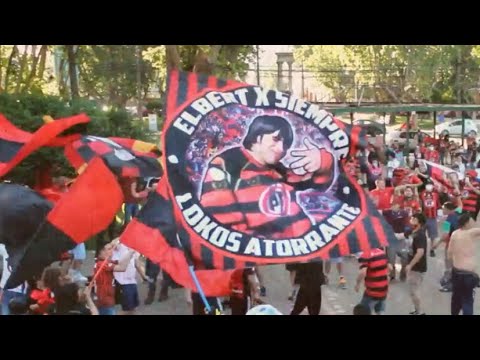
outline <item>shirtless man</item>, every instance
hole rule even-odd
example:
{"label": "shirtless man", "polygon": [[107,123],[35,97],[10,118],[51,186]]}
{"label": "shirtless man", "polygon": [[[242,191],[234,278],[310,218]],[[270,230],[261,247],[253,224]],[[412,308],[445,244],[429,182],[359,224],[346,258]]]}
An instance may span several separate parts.
{"label": "shirtless man", "polygon": [[459,315],[461,309],[464,315],[473,315],[474,294],[472,293],[479,282],[479,277],[475,271],[476,269],[475,252],[476,246],[475,241],[480,240],[480,228],[473,228],[475,224],[469,212],[461,215],[458,221],[458,230],[454,231],[451,237],[447,255],[452,262],[453,266],[452,275],[452,284],[451,315]]}

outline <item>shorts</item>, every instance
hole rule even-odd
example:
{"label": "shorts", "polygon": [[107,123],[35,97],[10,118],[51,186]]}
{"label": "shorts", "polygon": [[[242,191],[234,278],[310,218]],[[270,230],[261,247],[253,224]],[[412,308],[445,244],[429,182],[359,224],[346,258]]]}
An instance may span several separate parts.
{"label": "shorts", "polygon": [[330,263],[332,264],[336,264],[343,263],[343,259],[344,259],[343,257],[339,257],[337,258],[333,258],[329,259]]}
{"label": "shorts", "polygon": [[419,272],[415,271],[411,271],[408,276],[407,281],[409,286],[410,294],[413,296],[419,296],[419,293],[420,287],[423,281],[424,275],[424,273]]}
{"label": "shorts", "polygon": [[120,290],[120,304],[123,311],[131,311],[136,309],[139,305],[139,300],[138,289],[137,284],[128,284],[119,286]]}
{"label": "shorts", "polygon": [[377,314],[381,314],[385,313],[386,305],[386,299],[380,299],[374,298],[366,294],[364,294],[360,303],[365,307],[369,309],[371,313],[375,312]]}
{"label": "shorts", "polygon": [[428,218],[426,222],[426,230],[428,237],[432,240],[437,238],[438,236],[438,224],[436,218]]}
{"label": "shorts", "polygon": [[85,260],[86,258],[86,251],[85,244],[83,243],[79,244],[76,247],[69,251],[73,256],[73,259],[76,260]]}
{"label": "shorts", "polygon": [[105,307],[98,307],[99,315],[103,315],[107,316],[116,315],[116,311],[114,306],[110,306]]}

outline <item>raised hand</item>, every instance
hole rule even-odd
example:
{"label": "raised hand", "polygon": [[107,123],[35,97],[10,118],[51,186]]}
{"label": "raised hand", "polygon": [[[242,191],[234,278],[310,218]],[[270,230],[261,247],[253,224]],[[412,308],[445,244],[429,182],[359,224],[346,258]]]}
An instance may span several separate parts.
{"label": "raised hand", "polygon": [[290,169],[295,173],[314,173],[321,169],[321,152],[319,147],[311,142],[309,138],[304,138],[303,143],[306,149],[298,150],[292,150],[289,155],[297,159],[290,164]]}

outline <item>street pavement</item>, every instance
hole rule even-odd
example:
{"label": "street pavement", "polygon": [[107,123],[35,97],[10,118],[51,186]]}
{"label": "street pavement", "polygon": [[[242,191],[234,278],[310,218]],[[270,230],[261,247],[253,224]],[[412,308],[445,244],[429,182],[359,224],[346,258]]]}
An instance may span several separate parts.
{"label": "street pavement", "polygon": [[[362,290],[357,294],[354,290],[355,281],[358,271],[358,263],[356,259],[350,257],[344,259],[344,271],[347,281],[347,289],[338,288],[338,278],[335,265],[333,265],[329,276],[329,285],[322,286],[322,300],[321,315],[352,315],[353,307],[361,300]],[[440,247],[436,253],[436,257],[428,257],[428,270],[421,288],[421,295],[423,310],[429,315],[450,315],[450,305],[451,293],[443,293],[439,291],[439,281],[444,271],[443,258],[444,248]],[[262,271],[267,291],[265,302],[273,305],[284,314],[289,314],[294,304],[287,299],[290,291],[289,274],[285,269],[285,265],[262,266]],[[170,289],[168,300],[158,303],[158,288],[155,302],[147,307],[143,304],[147,291],[147,283],[139,283],[139,288],[141,304],[137,311],[137,315],[191,315],[191,309],[186,300],[184,289]],[[407,284],[398,280],[391,282],[387,302],[386,315],[406,315],[414,309],[410,298]],[[85,264],[84,273],[91,274],[92,254],[89,254],[89,261]],[[474,313],[480,314],[480,304],[476,300]],[[225,314],[229,314],[229,310],[225,308]],[[480,254],[480,247],[476,253]]]}

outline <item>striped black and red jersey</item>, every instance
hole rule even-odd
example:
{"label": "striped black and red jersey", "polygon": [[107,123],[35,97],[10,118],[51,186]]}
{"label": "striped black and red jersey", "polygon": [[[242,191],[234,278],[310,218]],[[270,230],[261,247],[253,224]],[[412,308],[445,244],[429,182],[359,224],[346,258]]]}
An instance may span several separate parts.
{"label": "striped black and red jersey", "polygon": [[359,259],[360,269],[367,269],[365,280],[365,293],[366,295],[376,299],[384,299],[387,297],[388,289],[388,261],[387,256],[384,250],[377,248],[363,253]]}
{"label": "striped black and red jersey", "polygon": [[439,197],[438,193],[434,192],[423,191],[421,194],[421,199],[423,210],[424,215],[428,218],[436,218],[437,216],[437,211],[440,207],[440,204]]}
{"label": "striped black and red jersey", "polygon": [[236,230],[249,234],[257,234],[274,239],[292,237],[303,235],[311,226],[311,222],[297,202],[296,191],[310,189],[325,190],[331,185],[333,178],[333,154],[321,148],[321,160],[322,168],[308,180],[301,176],[296,175],[281,164],[270,166],[259,164],[242,146],[228,150],[215,157],[210,163],[202,185],[200,201],[205,210],[218,221]]}
{"label": "striped black and red jersey", "polygon": [[[473,213],[477,213],[478,211],[478,207],[479,197],[473,190],[467,189],[463,189],[462,194],[462,198],[463,210],[466,211]],[[478,190],[479,188],[480,190],[480,183],[476,182],[472,182],[472,186]]]}

